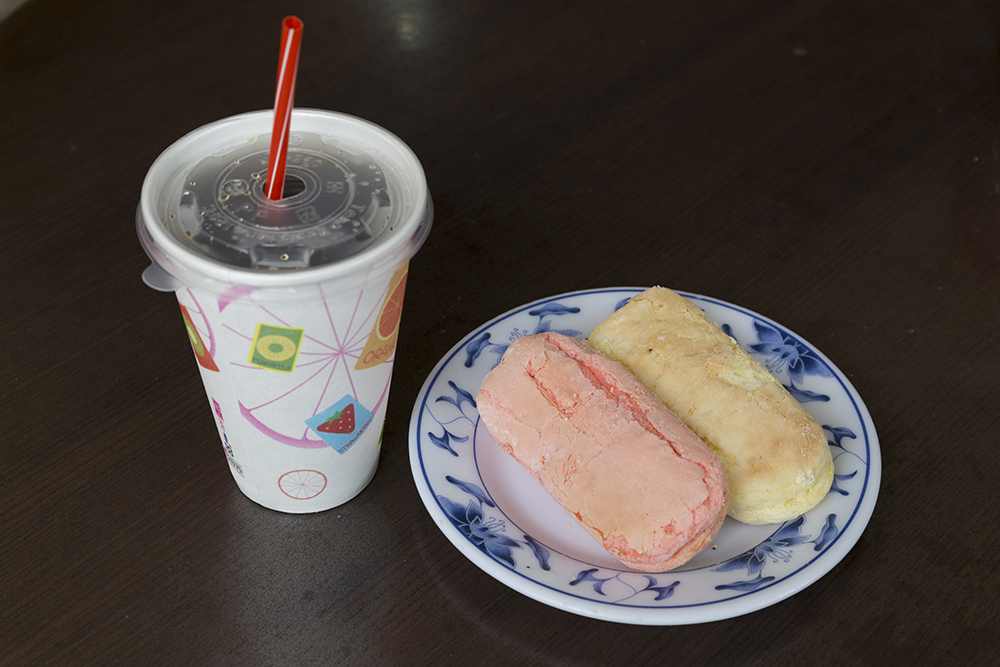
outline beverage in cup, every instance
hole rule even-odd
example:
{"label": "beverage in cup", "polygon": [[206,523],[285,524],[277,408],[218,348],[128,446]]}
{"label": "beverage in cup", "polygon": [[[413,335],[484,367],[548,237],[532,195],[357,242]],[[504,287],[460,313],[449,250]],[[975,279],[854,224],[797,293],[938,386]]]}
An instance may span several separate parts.
{"label": "beverage in cup", "polygon": [[167,148],[151,166],[143,184],[136,222],[141,244],[153,262],[142,277],[154,289],[175,292],[204,385],[229,466],[242,493],[267,508],[292,513],[318,512],[346,502],[365,489],[377,467],[409,261],[425,240],[432,223],[432,203],[420,163],[410,149],[393,134],[365,120],[327,111],[295,109],[292,114],[282,199],[270,200],[265,193],[273,112],[265,111],[232,116],[197,129]]}

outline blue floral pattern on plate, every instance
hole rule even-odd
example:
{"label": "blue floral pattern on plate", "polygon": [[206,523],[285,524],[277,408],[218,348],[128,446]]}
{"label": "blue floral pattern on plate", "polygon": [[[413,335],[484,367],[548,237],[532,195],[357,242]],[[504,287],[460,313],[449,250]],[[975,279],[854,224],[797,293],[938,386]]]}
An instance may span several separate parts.
{"label": "blue floral pattern on plate", "polygon": [[501,451],[478,418],[475,396],[484,376],[496,365],[509,344],[521,335],[555,330],[581,339],[641,288],[611,288],[566,294],[533,302],[502,315],[469,334],[438,363],[418,396],[410,423],[410,463],[422,501],[445,536],[481,569],[518,591],[545,604],[590,617],[633,624],[676,625],[716,620],[748,613],[780,601],[815,581],[841,560],[860,537],[874,509],[882,466],[875,428],[861,399],[841,372],[817,350],[791,332],[764,317],[725,302],[683,292],[772,373],[812,413],[828,434],[835,461],[835,479],[830,494],[812,511],[781,525],[752,527],[727,519],[714,543],[681,569],[663,573],[641,573],[629,569],[611,557],[544,492],[538,483]]}

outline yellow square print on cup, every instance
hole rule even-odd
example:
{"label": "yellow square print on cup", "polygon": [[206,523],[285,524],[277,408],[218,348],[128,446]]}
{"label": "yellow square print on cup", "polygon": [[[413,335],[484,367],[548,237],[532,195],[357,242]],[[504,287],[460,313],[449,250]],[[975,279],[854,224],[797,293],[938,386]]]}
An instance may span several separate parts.
{"label": "yellow square print on cup", "polygon": [[293,373],[305,329],[282,327],[258,322],[250,353],[249,363],[260,368],[285,373]]}

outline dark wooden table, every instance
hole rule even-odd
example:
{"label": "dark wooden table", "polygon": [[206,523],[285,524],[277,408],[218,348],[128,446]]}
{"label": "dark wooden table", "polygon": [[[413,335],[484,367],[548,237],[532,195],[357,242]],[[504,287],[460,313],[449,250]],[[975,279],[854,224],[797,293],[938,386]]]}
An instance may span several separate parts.
{"label": "dark wooden table", "polygon": [[[477,664],[641,665],[986,664],[997,660],[1000,432],[1000,78],[998,2],[980,0],[885,2],[524,2],[305,0],[283,8],[268,2],[30,0],[0,24],[0,174],[4,285],[0,314],[0,663],[7,665],[454,665]],[[809,340],[844,371],[869,406],[880,437],[884,469],[876,513],[853,551],[817,583],[775,605],[741,617],[698,625],[651,627],[597,621],[549,607],[504,586],[471,563],[439,532],[417,495],[407,453],[408,421],[419,389],[434,365],[461,337],[500,312],[538,298],[587,287],[657,284],[708,295],[766,314]],[[280,20],[293,10],[306,24],[296,103],[358,115],[392,130],[412,147],[425,167],[437,210],[431,235],[411,267],[379,473],[364,492],[342,508],[309,517],[278,514],[247,501],[231,480],[174,298],[145,288],[139,276],[148,262],[136,239],[134,216],[144,172],[162,150],[189,130],[223,117],[272,105]]]}

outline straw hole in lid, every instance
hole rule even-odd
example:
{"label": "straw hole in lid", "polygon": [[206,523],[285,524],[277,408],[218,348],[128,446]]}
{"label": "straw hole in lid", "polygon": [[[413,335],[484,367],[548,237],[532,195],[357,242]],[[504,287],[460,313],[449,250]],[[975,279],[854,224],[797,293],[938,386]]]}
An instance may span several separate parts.
{"label": "straw hole in lid", "polygon": [[[282,194],[282,199],[290,198],[303,192],[306,188],[306,183],[300,177],[286,173],[284,180],[284,184]],[[265,192],[267,191],[267,184],[266,181],[261,185]]]}

